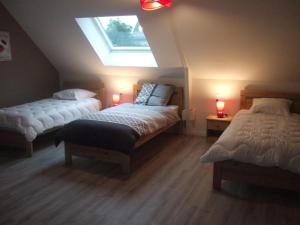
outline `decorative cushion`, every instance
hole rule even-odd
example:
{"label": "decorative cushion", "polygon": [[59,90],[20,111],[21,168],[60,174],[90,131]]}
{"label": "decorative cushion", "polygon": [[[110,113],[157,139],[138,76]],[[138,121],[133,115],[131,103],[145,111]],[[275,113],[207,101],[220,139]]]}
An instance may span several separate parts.
{"label": "decorative cushion", "polygon": [[153,91],[156,86],[156,84],[152,83],[144,83],[142,87],[142,89],[139,93],[136,99],[135,100],[135,104],[141,104],[146,105],[147,102]]}
{"label": "decorative cushion", "polygon": [[154,90],[147,102],[147,105],[156,106],[166,106],[170,100],[171,97],[174,92],[174,86],[170,85],[166,85],[158,84],[154,89]]}
{"label": "decorative cushion", "polygon": [[81,89],[68,89],[64,90],[57,92],[53,94],[53,98],[65,100],[78,100],[95,97],[96,95],[96,93],[87,90]]}
{"label": "decorative cushion", "polygon": [[286,116],[290,114],[290,107],[292,103],[292,101],[287,99],[273,98],[254,98],[253,101],[253,103],[250,109],[251,112],[254,113],[262,113],[266,114],[279,115]]}

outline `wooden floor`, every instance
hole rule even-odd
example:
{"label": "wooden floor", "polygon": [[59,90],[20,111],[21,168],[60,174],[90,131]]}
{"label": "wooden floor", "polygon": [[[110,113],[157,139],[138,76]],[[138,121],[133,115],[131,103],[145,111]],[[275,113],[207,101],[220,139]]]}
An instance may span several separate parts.
{"label": "wooden floor", "polygon": [[65,168],[62,147],[57,149],[44,140],[38,142],[34,147],[39,150],[34,152],[34,158],[15,157],[19,152],[5,149],[0,150],[0,225],[11,225],[15,224],[26,225],[136,225],[152,224],[157,225],[217,225],[222,224],[235,225],[255,225],[300,224],[300,202],[298,193],[250,186],[225,182],[223,192],[212,191],[212,166],[208,164],[201,164],[198,159],[209,147],[205,139],[197,137],[175,136],[168,133],[155,139],[142,148],[135,160],[136,162],[134,171],[130,177],[120,174],[120,167],[110,164],[100,163],[94,160],[75,158],[73,168]]}

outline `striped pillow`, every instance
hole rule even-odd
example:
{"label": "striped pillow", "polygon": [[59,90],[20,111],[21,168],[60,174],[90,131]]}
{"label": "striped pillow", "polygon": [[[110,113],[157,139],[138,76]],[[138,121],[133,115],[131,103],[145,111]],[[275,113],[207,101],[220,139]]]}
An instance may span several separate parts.
{"label": "striped pillow", "polygon": [[156,86],[156,84],[152,83],[144,83],[142,87],[142,89],[139,93],[136,99],[135,100],[135,104],[139,104],[146,105],[147,102],[151,95],[153,91]]}

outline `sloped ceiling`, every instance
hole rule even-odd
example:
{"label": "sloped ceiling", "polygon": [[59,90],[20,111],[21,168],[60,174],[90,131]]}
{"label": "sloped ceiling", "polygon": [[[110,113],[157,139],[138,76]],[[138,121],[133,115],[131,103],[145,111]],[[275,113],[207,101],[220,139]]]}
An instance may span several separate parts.
{"label": "sloped ceiling", "polygon": [[300,1],[294,0],[220,0],[188,0],[181,3],[174,11],[177,34],[180,41],[182,50],[187,60],[190,73],[195,77],[209,79],[257,80],[295,80],[300,81],[300,7]]}
{"label": "sloped ceiling", "polygon": [[[21,1],[23,0],[2,0],[4,4],[35,42],[44,52],[61,74],[88,74],[114,73],[119,74],[120,69],[124,75],[130,75],[132,68],[110,68],[104,67],[77,24],[74,18],[83,17],[112,16],[121,15],[138,15],[158,63],[161,68],[173,68],[182,66],[176,49],[170,29],[168,16],[165,11],[154,12],[151,16],[139,8],[139,1],[133,0],[118,0],[114,1],[96,0],[53,0],[49,1],[31,0]],[[146,70],[137,68],[135,71]]]}
{"label": "sloped ceiling", "polygon": [[150,69],[112,68],[104,67],[74,21],[74,17],[82,17],[103,16],[137,14],[148,38],[153,51],[161,69],[187,66],[191,75],[196,78],[213,79],[258,80],[289,80],[300,81],[300,43],[300,0],[251,0],[174,0],[174,7],[169,10],[165,9],[153,12],[145,12],[141,11],[138,0],[53,0],[49,1],[33,0],[0,0],[8,9],[34,41],[42,50],[61,74],[72,74],[77,73],[88,74],[118,74],[129,75],[133,73],[152,73]]}

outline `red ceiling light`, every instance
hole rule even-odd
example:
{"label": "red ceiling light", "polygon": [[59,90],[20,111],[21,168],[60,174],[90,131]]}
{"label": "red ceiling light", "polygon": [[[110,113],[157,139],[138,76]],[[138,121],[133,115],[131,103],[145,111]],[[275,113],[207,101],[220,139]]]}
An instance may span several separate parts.
{"label": "red ceiling light", "polygon": [[164,7],[171,7],[172,5],[172,0],[140,0],[141,6],[143,10],[149,11],[158,9]]}

